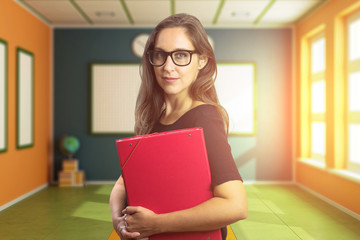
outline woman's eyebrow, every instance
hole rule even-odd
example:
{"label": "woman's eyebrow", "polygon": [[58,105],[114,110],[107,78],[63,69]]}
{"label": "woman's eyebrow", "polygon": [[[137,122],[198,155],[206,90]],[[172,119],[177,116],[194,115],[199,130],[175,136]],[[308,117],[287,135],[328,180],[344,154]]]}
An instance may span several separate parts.
{"label": "woman's eyebrow", "polygon": [[166,51],[164,49],[157,47],[155,47],[154,50],[159,51]]}
{"label": "woman's eyebrow", "polygon": [[[169,52],[178,51],[184,51],[185,50],[186,51],[191,50],[189,51],[194,51],[191,49],[181,48],[177,48],[175,49],[174,49],[170,51]],[[154,50],[158,51],[162,51],[166,52],[168,51],[166,51],[163,49],[159,47],[155,47]]]}

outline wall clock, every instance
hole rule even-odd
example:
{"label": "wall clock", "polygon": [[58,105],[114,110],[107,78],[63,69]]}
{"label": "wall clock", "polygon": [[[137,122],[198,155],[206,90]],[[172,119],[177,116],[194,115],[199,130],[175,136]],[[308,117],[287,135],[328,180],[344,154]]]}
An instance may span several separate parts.
{"label": "wall clock", "polygon": [[131,44],[131,49],[134,55],[139,58],[142,58],[144,51],[146,43],[149,37],[149,34],[143,33],[138,35],[137,35],[133,40]]}

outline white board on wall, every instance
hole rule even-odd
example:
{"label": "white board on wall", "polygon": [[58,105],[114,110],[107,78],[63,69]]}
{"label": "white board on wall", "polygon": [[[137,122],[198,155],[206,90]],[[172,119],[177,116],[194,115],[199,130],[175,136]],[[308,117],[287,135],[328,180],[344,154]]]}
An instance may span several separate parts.
{"label": "white board on wall", "polygon": [[90,130],[92,134],[128,134],[133,133],[134,129],[135,117],[134,118],[136,100],[141,81],[138,64],[116,64],[93,63],[91,66],[91,117]]}
{"label": "white board on wall", "polygon": [[0,153],[6,151],[7,149],[7,63],[7,43],[4,41],[0,39]]}
{"label": "white board on wall", "polygon": [[33,53],[21,48],[17,48],[17,148],[26,148],[34,146],[34,80],[34,57]]}
{"label": "white board on wall", "polygon": [[229,116],[229,134],[244,135],[254,135],[256,132],[256,90],[255,67],[255,63],[218,63],[218,72],[215,84],[220,103],[227,111]]}
{"label": "white board on wall", "polygon": [[[129,134],[133,133],[135,119],[134,115],[136,100],[141,81],[138,64],[124,64],[116,63],[112,64],[106,63],[92,63],[91,68],[91,134]],[[255,64],[251,63],[219,63],[217,79],[215,84],[220,102],[228,112],[230,124],[229,129],[229,134],[250,135],[255,134],[256,130],[256,92],[255,69]]]}

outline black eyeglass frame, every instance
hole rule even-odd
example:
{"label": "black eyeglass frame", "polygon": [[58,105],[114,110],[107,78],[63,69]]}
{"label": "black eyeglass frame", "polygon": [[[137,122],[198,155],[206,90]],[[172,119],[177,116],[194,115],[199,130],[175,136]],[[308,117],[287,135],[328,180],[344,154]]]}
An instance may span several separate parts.
{"label": "black eyeglass frame", "polygon": [[[178,66],[187,66],[191,63],[192,59],[192,55],[194,54],[198,54],[199,53],[195,50],[191,50],[180,49],[176,50],[168,52],[160,50],[151,50],[147,51],[148,59],[151,65],[156,67],[160,67],[164,65],[166,63],[168,56],[170,56],[172,60],[173,63]],[[176,52],[188,52],[190,55],[189,63],[185,64],[186,65],[177,64],[174,59],[172,54]],[[166,54],[166,58],[165,56],[164,61],[162,64],[154,64],[151,60],[150,53],[154,53],[155,52],[161,52]]]}

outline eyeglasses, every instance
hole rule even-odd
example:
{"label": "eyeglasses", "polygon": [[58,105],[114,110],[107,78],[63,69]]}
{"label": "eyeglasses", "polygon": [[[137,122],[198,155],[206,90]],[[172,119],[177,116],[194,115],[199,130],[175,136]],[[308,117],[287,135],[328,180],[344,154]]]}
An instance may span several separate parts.
{"label": "eyeglasses", "polygon": [[158,50],[151,50],[147,52],[147,53],[149,61],[153,66],[159,67],[165,64],[166,61],[169,55],[171,58],[174,64],[178,66],[186,66],[190,64],[192,58],[192,54],[197,53],[195,50],[177,50],[169,52],[162,51]]}

